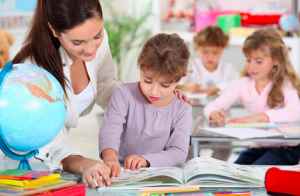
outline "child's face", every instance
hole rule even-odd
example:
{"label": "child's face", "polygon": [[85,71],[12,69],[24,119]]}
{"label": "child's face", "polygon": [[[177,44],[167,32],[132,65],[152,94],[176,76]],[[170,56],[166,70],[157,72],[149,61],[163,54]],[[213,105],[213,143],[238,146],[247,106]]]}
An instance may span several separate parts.
{"label": "child's face", "polygon": [[202,46],[198,48],[198,52],[202,61],[202,63],[207,70],[212,71],[217,68],[218,64],[219,61],[223,51],[223,49],[222,47],[212,46]]}
{"label": "child's face", "polygon": [[271,57],[264,52],[260,50],[256,50],[252,52],[250,53],[252,54],[246,55],[246,62],[245,66],[247,71],[252,78],[256,81],[262,81],[269,80],[269,74],[271,71],[273,67],[278,65],[278,62],[273,60]]}
{"label": "child's face", "polygon": [[164,106],[164,102],[166,106],[171,100],[172,102],[174,95],[174,91],[177,85],[177,83],[170,83],[165,77],[161,76],[159,77],[157,76],[151,79],[149,78],[155,74],[148,71],[142,71],[141,69],[140,74],[140,88],[142,92],[143,96],[147,102],[154,106]]}

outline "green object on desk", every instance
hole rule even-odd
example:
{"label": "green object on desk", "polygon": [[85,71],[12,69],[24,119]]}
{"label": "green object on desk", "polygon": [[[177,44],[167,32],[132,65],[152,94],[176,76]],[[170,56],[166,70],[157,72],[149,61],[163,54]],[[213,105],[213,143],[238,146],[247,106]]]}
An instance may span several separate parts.
{"label": "green object on desk", "polygon": [[240,27],[241,25],[241,16],[238,14],[232,14],[228,15],[219,15],[217,19],[217,26],[218,26],[222,29],[224,33],[229,33],[229,30],[233,27]]}
{"label": "green object on desk", "polygon": [[178,88],[180,90],[182,90],[183,86],[181,85],[179,85]]}
{"label": "green object on desk", "polygon": [[[225,128],[226,123],[224,121],[223,125]],[[222,108],[222,110],[225,114],[224,108]],[[222,117],[225,119],[225,116]]]}

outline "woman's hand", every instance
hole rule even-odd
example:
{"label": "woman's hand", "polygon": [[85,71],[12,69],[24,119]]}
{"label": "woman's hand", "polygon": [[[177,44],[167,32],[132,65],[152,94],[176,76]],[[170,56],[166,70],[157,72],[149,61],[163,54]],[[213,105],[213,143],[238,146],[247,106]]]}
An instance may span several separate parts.
{"label": "woman's hand", "polygon": [[259,114],[255,114],[247,116],[240,118],[235,118],[229,121],[229,122],[234,123],[247,123],[264,122],[269,122],[269,120],[268,116],[264,113],[257,113]]}
{"label": "woman's hand", "polygon": [[148,161],[142,157],[138,155],[132,154],[125,158],[124,163],[124,168],[125,170],[129,169],[131,170],[140,169],[142,167],[149,167],[150,165]]}
{"label": "woman's hand", "polygon": [[99,161],[75,155],[69,155],[69,156],[62,160],[62,163],[64,171],[76,174],[78,174],[82,175],[83,184],[87,186],[89,185],[93,188],[96,188],[96,184],[94,182],[94,178],[98,185],[99,187],[103,186],[103,182],[101,178],[102,175],[102,177],[106,183],[107,187],[111,184],[110,177],[109,179],[110,170],[104,163]]}
{"label": "woman's hand", "polygon": [[90,159],[88,159],[85,164],[84,163],[81,167],[81,170],[83,182],[86,186],[90,185],[92,188],[96,188],[96,184],[94,183],[94,179],[98,184],[99,188],[103,186],[103,182],[101,178],[101,176],[102,176],[108,187],[111,183],[109,175],[110,173],[110,169],[102,162],[96,160]]}
{"label": "woman's hand", "polygon": [[114,178],[119,176],[121,172],[121,166],[118,160],[108,160],[104,162],[110,169],[111,172],[110,175],[113,180]]}
{"label": "woman's hand", "polygon": [[221,110],[213,110],[215,111],[211,112],[210,116],[210,120],[211,120],[220,124],[222,124],[226,122],[226,120],[227,116],[225,112]]}
{"label": "woman's hand", "polygon": [[178,97],[179,99],[183,98],[184,101],[189,103],[190,105],[191,103],[192,105],[193,101],[188,99],[188,97],[184,94],[183,94],[181,90],[177,89],[174,90],[178,93]]}

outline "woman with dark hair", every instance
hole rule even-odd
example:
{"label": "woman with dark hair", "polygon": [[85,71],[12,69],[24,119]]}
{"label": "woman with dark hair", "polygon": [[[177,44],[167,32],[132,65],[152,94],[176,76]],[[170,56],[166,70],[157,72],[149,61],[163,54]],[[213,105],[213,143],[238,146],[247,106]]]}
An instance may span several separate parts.
{"label": "woman with dark hair", "polygon": [[[49,166],[50,170],[60,169],[69,172],[83,175],[83,183],[90,186],[95,187],[94,178],[101,187],[103,184],[101,177],[105,180],[107,185],[111,184],[109,176],[111,169],[102,162],[88,158],[82,153],[69,147],[66,141],[66,137],[70,128],[76,128],[80,117],[89,114],[95,103],[105,110],[110,100],[115,87],[121,83],[114,78],[115,74],[112,57],[108,43],[108,36],[106,31],[103,26],[103,15],[101,6],[99,0],[37,0],[37,4],[28,34],[21,48],[13,60],[13,64],[20,63],[24,63],[37,65],[47,70],[60,82],[67,96],[67,115],[64,126],[56,138],[47,145],[40,149],[37,158]],[[0,156],[0,160],[12,161],[2,153]],[[28,161],[37,161],[37,159],[32,158]],[[177,96],[182,97],[182,93],[180,91]]]}
{"label": "woman with dark hair", "polygon": [[[40,153],[36,157],[44,162],[51,170],[62,169],[69,172],[83,175],[83,183],[95,187],[94,178],[101,187],[102,184],[101,175],[108,185],[110,181],[109,175],[111,170],[103,163],[96,160],[85,158],[84,154],[76,150],[69,147],[66,141],[66,137],[70,128],[76,128],[80,117],[89,114],[95,103],[105,109],[116,86],[121,83],[114,78],[115,74],[112,57],[108,43],[108,37],[103,25],[103,15],[101,6],[99,0],[37,0],[37,4],[28,34],[21,48],[13,60],[13,64],[20,63],[25,63],[37,65],[47,70],[60,82],[67,96],[67,117],[63,128],[56,138],[43,148],[39,149]],[[1,160],[12,161],[7,157],[1,156]],[[33,158],[28,161],[39,161]]]}

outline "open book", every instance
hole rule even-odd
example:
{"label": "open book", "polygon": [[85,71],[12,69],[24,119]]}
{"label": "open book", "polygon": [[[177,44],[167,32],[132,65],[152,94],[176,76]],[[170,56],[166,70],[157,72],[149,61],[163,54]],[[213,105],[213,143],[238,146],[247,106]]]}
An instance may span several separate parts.
{"label": "open book", "polygon": [[112,180],[111,186],[108,186],[104,188],[120,188],[124,189],[129,188],[163,187],[193,187],[197,186],[202,187],[264,187],[265,172],[264,168],[238,165],[218,160],[208,157],[198,157],[191,160],[184,165],[183,169],[175,167],[142,168],[134,171],[126,171],[122,170],[120,176]]}

